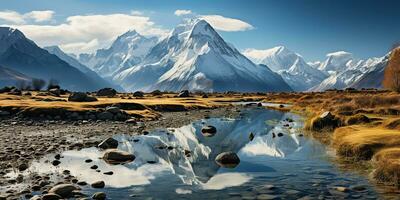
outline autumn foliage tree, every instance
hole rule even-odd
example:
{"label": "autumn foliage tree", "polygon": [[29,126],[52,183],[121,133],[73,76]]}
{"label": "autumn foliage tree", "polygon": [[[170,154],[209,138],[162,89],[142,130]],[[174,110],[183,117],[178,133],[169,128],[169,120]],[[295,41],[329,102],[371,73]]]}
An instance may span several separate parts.
{"label": "autumn foliage tree", "polygon": [[398,92],[400,92],[400,47],[396,47],[398,48],[393,49],[391,54],[387,65],[384,72],[384,78],[382,83],[384,88]]}

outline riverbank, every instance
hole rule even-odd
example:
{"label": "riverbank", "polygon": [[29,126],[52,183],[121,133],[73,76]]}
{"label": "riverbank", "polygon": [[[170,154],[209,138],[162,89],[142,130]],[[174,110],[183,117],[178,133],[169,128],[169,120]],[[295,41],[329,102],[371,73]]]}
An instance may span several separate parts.
{"label": "riverbank", "polygon": [[305,128],[309,130],[314,137],[333,147],[341,158],[354,162],[361,161],[369,162],[372,167],[371,174],[373,178],[379,182],[389,185],[400,186],[400,94],[387,91],[365,90],[361,91],[348,90],[346,91],[331,91],[316,93],[288,93],[272,94],[267,96],[264,101],[268,102],[283,103],[287,103],[291,104],[290,111],[302,114],[308,119]]}
{"label": "riverbank", "polygon": [[[163,112],[159,113],[161,117],[156,120],[150,120],[136,123],[112,121],[95,121],[77,120],[73,121],[59,120],[37,120],[3,119],[0,128],[0,146],[3,147],[0,152],[0,186],[3,190],[0,199],[7,196],[7,199],[17,198],[26,195],[30,195],[36,191],[48,191],[50,187],[57,183],[47,179],[48,175],[39,175],[33,172],[26,176],[20,176],[10,179],[5,176],[11,172],[23,172],[29,168],[31,162],[39,159],[48,154],[55,154],[70,150],[79,150],[85,148],[97,146],[103,140],[118,134],[133,135],[137,135],[146,134],[146,131],[158,128],[172,127],[179,127],[190,123],[199,119],[211,117],[235,117],[240,113],[235,109],[228,107],[222,107],[220,108],[201,110],[193,110],[177,112]],[[23,182],[28,184],[26,189],[14,188],[14,184]],[[63,180],[64,176],[59,178]],[[68,177],[69,180],[74,177]]]}

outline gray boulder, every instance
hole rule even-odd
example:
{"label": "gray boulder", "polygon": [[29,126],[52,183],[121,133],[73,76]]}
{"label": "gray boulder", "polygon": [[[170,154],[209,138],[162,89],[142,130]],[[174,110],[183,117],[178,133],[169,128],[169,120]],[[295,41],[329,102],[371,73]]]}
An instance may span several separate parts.
{"label": "gray boulder", "polygon": [[218,155],[215,160],[217,164],[223,167],[232,168],[236,167],[240,162],[240,160],[236,153],[232,152],[223,152]]}
{"label": "gray boulder", "polygon": [[106,198],[106,194],[103,192],[95,192],[97,193],[93,194],[92,199],[97,200],[105,200]]}
{"label": "gray boulder", "polygon": [[116,114],[121,112],[121,109],[117,107],[113,106],[108,106],[110,107],[106,107],[106,111],[107,111],[113,114]]}
{"label": "gray boulder", "polygon": [[135,157],[133,154],[123,151],[115,149],[112,149],[108,150],[104,153],[103,158],[106,162],[113,164],[120,164],[128,162],[132,162],[135,158]]}
{"label": "gray boulder", "polygon": [[98,90],[96,94],[98,96],[114,97],[117,93],[117,91],[115,89],[111,88],[104,88],[99,90]]}
{"label": "gray boulder", "polygon": [[75,92],[73,93],[69,96],[68,101],[77,102],[91,102],[96,101],[98,100],[94,97],[90,96],[85,93],[81,92]]}
{"label": "gray boulder", "polygon": [[108,138],[101,142],[98,146],[99,148],[104,149],[114,149],[118,147],[118,141],[110,137],[111,138]]}
{"label": "gray boulder", "polygon": [[72,197],[74,189],[75,190],[80,190],[80,188],[75,186],[71,184],[60,184],[55,186],[49,190],[49,193],[53,193],[58,195],[64,198]]}
{"label": "gray boulder", "polygon": [[181,91],[178,95],[178,97],[190,97],[190,94],[188,90],[185,90]]}
{"label": "gray boulder", "polygon": [[107,111],[105,111],[97,114],[97,118],[101,120],[112,120],[114,115],[111,113]]}
{"label": "gray boulder", "polygon": [[207,137],[211,137],[215,135],[217,131],[216,127],[209,125],[205,126],[203,126],[201,130],[202,134]]}
{"label": "gray boulder", "polygon": [[140,91],[137,91],[133,93],[133,96],[136,97],[144,97],[144,93]]}

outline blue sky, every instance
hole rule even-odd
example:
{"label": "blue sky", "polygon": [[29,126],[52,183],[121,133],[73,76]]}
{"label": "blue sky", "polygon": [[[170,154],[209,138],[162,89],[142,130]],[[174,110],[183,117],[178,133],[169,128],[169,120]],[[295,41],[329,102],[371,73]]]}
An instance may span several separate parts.
{"label": "blue sky", "polygon": [[[174,14],[176,10],[190,10],[192,15],[211,16],[220,16],[225,20],[234,19],[243,22],[244,27],[234,28],[228,27],[228,31],[223,26],[218,30],[225,40],[233,44],[240,50],[251,48],[258,49],[265,49],[283,45],[300,54],[308,61],[321,60],[330,52],[342,50],[352,52],[356,57],[363,58],[383,55],[388,52],[393,44],[400,41],[400,12],[398,12],[400,1],[392,0],[379,1],[363,0],[278,0],[167,0],[115,0],[111,1],[93,0],[70,0],[66,1],[42,0],[29,1],[17,0],[10,1],[0,0],[0,24],[18,27],[31,38],[41,45],[60,45],[69,52],[79,52],[92,51],[96,48],[107,46],[115,36],[126,29],[133,23],[132,27],[138,27],[139,31],[146,35],[162,35],[179,23],[185,15],[178,16]],[[32,13],[32,11],[51,11],[51,13]],[[134,15],[138,18],[127,17],[122,15]],[[96,25],[93,20],[102,22]],[[112,29],[111,33],[102,33]],[[21,21],[13,20],[19,17]],[[94,16],[90,18],[81,16]],[[88,33],[91,29],[94,33]],[[83,26],[87,27],[84,31]]]}

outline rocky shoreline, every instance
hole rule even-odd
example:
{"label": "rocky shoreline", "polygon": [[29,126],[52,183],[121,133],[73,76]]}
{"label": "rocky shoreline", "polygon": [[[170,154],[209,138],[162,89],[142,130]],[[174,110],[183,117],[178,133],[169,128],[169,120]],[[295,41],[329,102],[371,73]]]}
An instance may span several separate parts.
{"label": "rocky shoreline", "polygon": [[[34,174],[23,176],[22,172],[29,168],[30,162],[51,153],[56,154],[66,150],[79,149],[96,146],[103,140],[116,134],[126,134],[130,135],[141,134],[147,130],[158,128],[173,128],[182,126],[190,123],[196,120],[209,117],[218,116],[234,117],[239,113],[236,107],[225,107],[207,110],[193,110],[181,112],[163,112],[158,120],[148,121],[125,121],[89,120],[29,120],[16,117],[1,120],[0,130],[2,133],[0,136],[0,145],[2,148],[0,151],[0,199],[17,199],[21,196],[26,197],[31,197],[34,191],[41,193],[46,193],[57,183],[49,181],[49,176]],[[61,183],[70,183],[76,178],[68,176],[68,171],[62,178]],[[22,190],[17,190],[13,189],[13,185],[24,182],[28,187]],[[6,175],[13,171],[20,174],[14,179],[7,178]]]}

